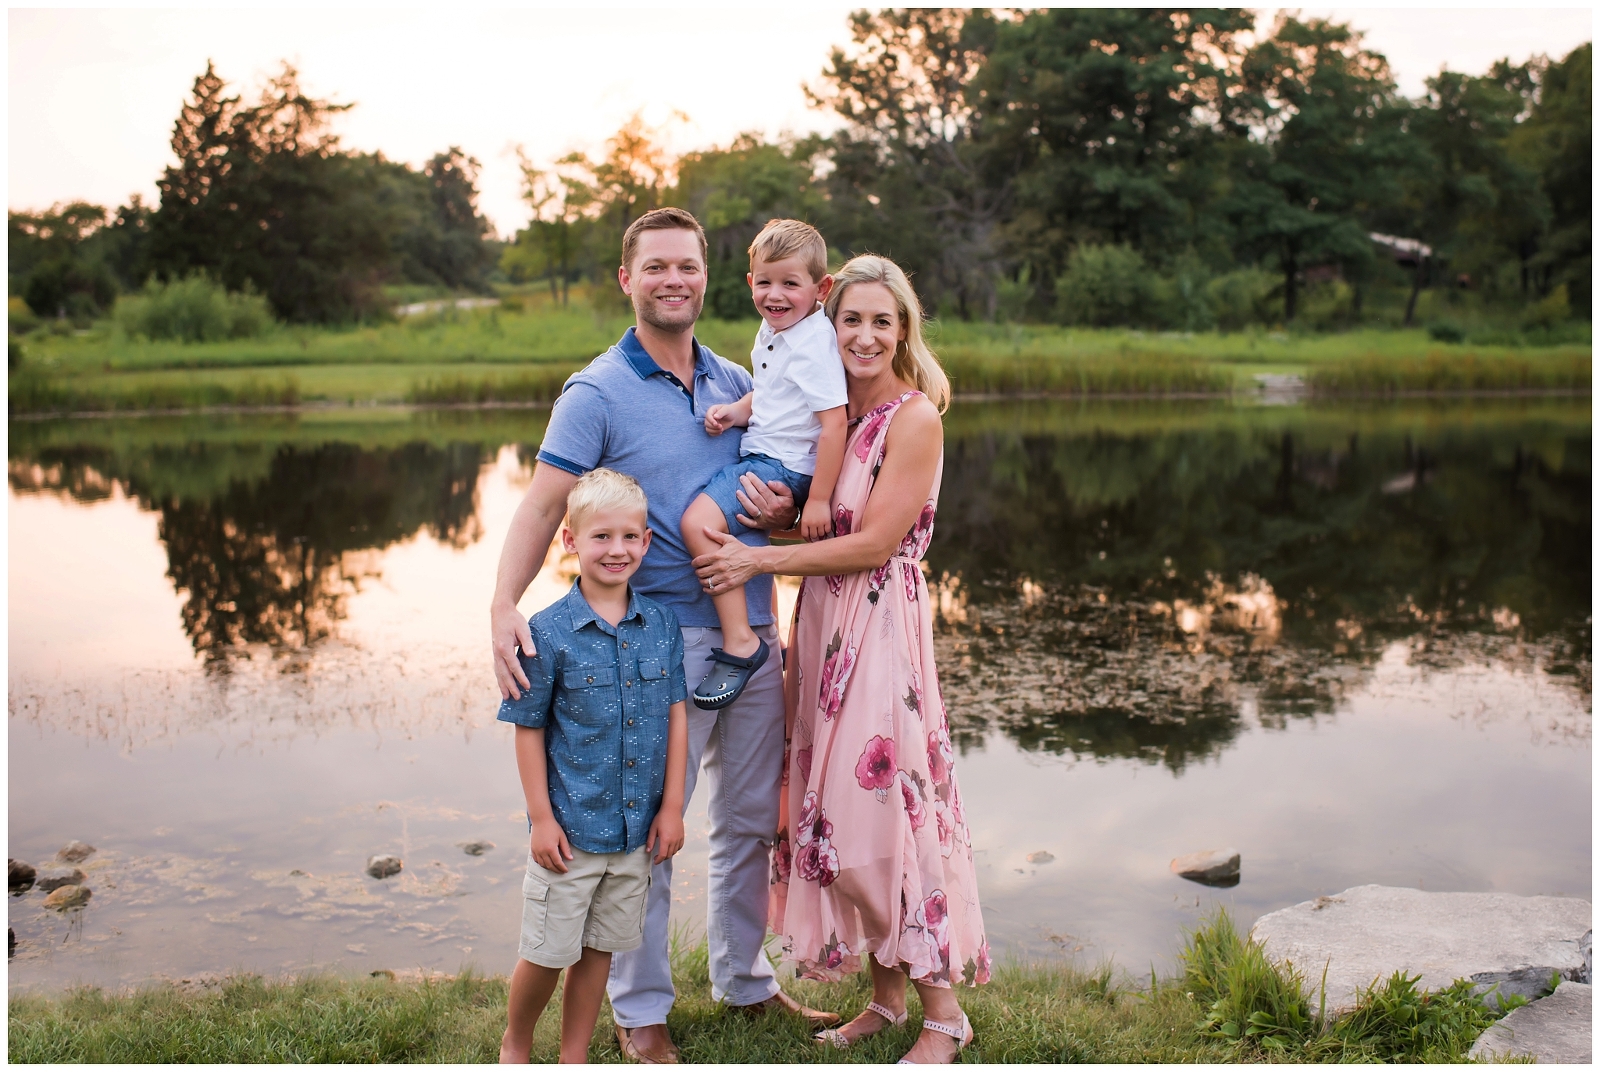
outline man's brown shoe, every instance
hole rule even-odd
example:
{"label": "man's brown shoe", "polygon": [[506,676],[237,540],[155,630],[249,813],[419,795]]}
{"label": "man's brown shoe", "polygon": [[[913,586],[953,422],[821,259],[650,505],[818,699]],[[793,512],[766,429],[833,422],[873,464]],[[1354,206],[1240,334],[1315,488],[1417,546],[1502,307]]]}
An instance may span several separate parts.
{"label": "man's brown shoe", "polygon": [[637,1063],[666,1064],[677,1064],[679,1059],[678,1050],[672,1042],[666,1026],[662,1024],[631,1029],[616,1025],[616,1034],[619,1045],[625,1057]]}
{"label": "man's brown shoe", "polygon": [[833,1013],[813,1009],[803,1006],[780,990],[764,1001],[750,1005],[732,1006],[734,1010],[749,1016],[761,1016],[773,1011],[797,1015],[818,1027],[826,1028],[838,1025],[841,1021],[841,1017]]}

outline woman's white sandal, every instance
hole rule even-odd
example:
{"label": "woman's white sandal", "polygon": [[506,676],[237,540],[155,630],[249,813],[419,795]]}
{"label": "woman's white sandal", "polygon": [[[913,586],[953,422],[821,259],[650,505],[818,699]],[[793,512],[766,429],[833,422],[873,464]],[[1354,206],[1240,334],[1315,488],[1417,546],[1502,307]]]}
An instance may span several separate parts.
{"label": "woman's white sandal", "polygon": [[[974,1034],[967,1016],[963,1012],[963,1019],[959,1029],[935,1020],[925,1018],[922,1025],[924,1029],[944,1034],[956,1039],[958,1043],[957,1056],[973,1041]],[[918,1063],[901,1058],[896,1064],[914,1064]]]}
{"label": "woman's white sandal", "polygon": [[[838,1028],[829,1028],[814,1036],[814,1040],[820,1044],[830,1045],[838,1049],[846,1049],[852,1044],[879,1032],[873,1032],[867,1035],[858,1036],[854,1039],[846,1035]],[[895,1013],[874,1001],[866,1005],[866,1011],[875,1013],[887,1021],[890,1026],[898,1027],[904,1025],[908,1018],[908,1012]]]}

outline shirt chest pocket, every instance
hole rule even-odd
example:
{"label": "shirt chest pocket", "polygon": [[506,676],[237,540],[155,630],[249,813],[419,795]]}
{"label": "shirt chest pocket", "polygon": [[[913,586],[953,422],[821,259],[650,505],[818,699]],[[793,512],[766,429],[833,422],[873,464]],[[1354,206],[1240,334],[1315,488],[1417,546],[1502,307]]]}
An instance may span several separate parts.
{"label": "shirt chest pocket", "polygon": [[664,686],[670,682],[670,668],[667,662],[663,660],[640,659],[638,663],[638,669],[641,683],[646,686]]}
{"label": "shirt chest pocket", "polygon": [[[562,688],[573,691],[606,688],[616,685],[616,666],[582,666],[572,670],[562,670]],[[598,698],[598,693],[585,693],[584,701]]]}

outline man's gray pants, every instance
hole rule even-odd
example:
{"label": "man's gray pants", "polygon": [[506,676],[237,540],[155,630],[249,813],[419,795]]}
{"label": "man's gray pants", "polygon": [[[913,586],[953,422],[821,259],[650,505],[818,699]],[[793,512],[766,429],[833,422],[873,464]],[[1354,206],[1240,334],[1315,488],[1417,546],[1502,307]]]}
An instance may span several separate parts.
{"label": "man's gray pants", "polygon": [[[707,935],[713,999],[735,1005],[758,1004],[780,990],[763,948],[767,933],[771,844],[777,827],[783,746],[784,708],[777,630],[769,626],[755,630],[771,646],[771,655],[736,703],[716,711],[703,711],[688,700],[689,746],[685,807],[695,791],[703,761],[709,788],[710,847],[707,886]],[[641,947],[613,956],[608,989],[616,1024],[636,1028],[665,1023],[675,996],[668,953],[672,865],[671,859],[654,865]],[[684,666],[691,693],[709,667],[710,648],[722,646],[721,629],[683,628]]]}

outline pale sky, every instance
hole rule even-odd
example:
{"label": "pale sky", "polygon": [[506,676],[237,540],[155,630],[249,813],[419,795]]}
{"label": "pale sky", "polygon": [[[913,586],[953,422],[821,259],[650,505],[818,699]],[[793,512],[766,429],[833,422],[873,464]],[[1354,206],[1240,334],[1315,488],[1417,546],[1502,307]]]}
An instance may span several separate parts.
{"label": "pale sky", "polygon": [[[792,4],[712,9],[673,6],[496,10],[467,7],[427,10],[398,8],[16,9],[8,12],[8,206],[28,210],[78,198],[114,206],[137,190],[153,201],[177,110],[209,57],[225,79],[251,94],[284,58],[296,64],[310,93],[358,105],[337,123],[346,145],[416,164],[454,143],[483,163],[481,206],[504,235],[526,223],[512,147],[522,143],[536,161],[547,161],[574,148],[593,152],[636,110],[665,130],[675,151],[723,143],[747,129],[769,136],[832,129],[829,115],[808,109],[800,85],[817,81],[832,44],[847,42],[846,5]],[[1477,74],[1504,55],[1519,61],[1542,51],[1556,58],[1593,36],[1589,8],[1512,10],[1459,7],[1422,9],[1311,8],[1303,14],[1345,19],[1367,32],[1367,44],[1388,56],[1404,91],[1414,95],[1441,66]]]}

